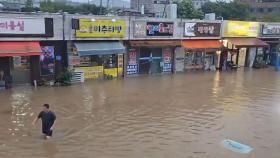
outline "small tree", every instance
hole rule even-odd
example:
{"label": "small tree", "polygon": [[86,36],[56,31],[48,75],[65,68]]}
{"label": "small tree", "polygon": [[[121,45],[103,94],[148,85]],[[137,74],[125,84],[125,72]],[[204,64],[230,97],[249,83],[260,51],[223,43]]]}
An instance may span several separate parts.
{"label": "small tree", "polygon": [[248,19],[249,15],[249,5],[244,3],[242,3],[236,0],[229,2],[224,1],[210,2],[205,3],[202,7],[202,11],[206,14],[207,13],[215,13],[217,17],[218,16],[222,16],[225,20],[244,20]]}
{"label": "small tree", "polygon": [[[90,13],[96,15],[99,13],[99,8],[95,6],[97,5],[91,4],[85,4],[74,6],[68,5],[59,1],[53,2],[50,0],[46,0],[48,1],[41,2],[40,5],[40,10],[44,12],[48,12],[52,13],[61,11],[70,13],[72,14],[77,13],[84,14],[88,14]],[[106,14],[106,8],[103,7],[102,12],[102,14]]]}
{"label": "small tree", "polygon": [[27,12],[32,12],[36,9],[33,7],[33,0],[26,0],[25,5],[25,6],[23,9],[22,7],[22,11]]}
{"label": "small tree", "polygon": [[172,2],[176,4],[177,4],[178,7],[177,12],[179,18],[190,19],[199,19],[203,18],[203,12],[200,10],[195,9],[191,0],[176,0]]}
{"label": "small tree", "polygon": [[33,8],[33,0],[26,0],[25,7],[28,8]]}
{"label": "small tree", "polygon": [[250,20],[254,20],[262,22],[280,22],[280,19],[279,14],[275,13],[273,14],[267,14],[259,16],[252,16]]}

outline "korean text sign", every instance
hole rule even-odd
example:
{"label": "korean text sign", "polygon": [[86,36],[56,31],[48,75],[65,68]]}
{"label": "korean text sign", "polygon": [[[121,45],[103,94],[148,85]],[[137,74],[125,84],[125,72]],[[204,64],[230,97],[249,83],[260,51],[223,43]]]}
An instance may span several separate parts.
{"label": "korean text sign", "polygon": [[86,19],[81,19],[79,20],[80,30],[76,30],[76,37],[81,38],[108,38],[117,37],[121,38],[125,36],[126,32],[126,24],[125,20],[116,20],[98,19],[94,20]]}
{"label": "korean text sign", "polygon": [[210,23],[196,22],[198,23],[192,22],[187,22],[189,23],[185,23],[185,27],[184,36],[187,37],[219,37],[220,35],[221,24],[219,23]]}
{"label": "korean text sign", "polygon": [[259,24],[258,22],[254,22],[236,21],[226,21],[224,28],[224,32],[223,36],[226,37],[257,37],[259,32]]}
{"label": "korean text sign", "polygon": [[146,31],[146,35],[149,36],[173,36],[174,28],[174,24],[170,22],[147,22]]}
{"label": "korean text sign", "polygon": [[[0,18],[0,34],[39,34],[45,34],[45,21],[44,19],[26,18]],[[35,26],[37,27],[34,27]]]}
{"label": "korean text sign", "polygon": [[138,73],[138,69],[137,58],[137,53],[135,49],[130,49],[128,53],[128,62],[126,70],[127,71],[127,75],[133,75]]}
{"label": "korean text sign", "polygon": [[262,27],[262,35],[265,36],[280,36],[280,23],[276,23],[278,24],[263,24]]}

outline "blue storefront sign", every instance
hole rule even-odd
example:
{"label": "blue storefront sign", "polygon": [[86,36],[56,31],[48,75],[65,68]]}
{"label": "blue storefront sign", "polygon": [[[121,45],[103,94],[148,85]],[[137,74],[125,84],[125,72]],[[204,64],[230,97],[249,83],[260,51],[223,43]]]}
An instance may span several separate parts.
{"label": "blue storefront sign", "polygon": [[127,65],[127,69],[126,72],[127,70],[127,75],[131,75],[138,74],[138,65]]}
{"label": "blue storefront sign", "polygon": [[171,72],[172,70],[171,57],[172,59],[171,55],[172,57],[171,52],[171,50],[167,48],[165,49],[163,49],[163,67],[162,71],[165,72]]}
{"label": "blue storefront sign", "polygon": [[126,67],[126,74],[129,75],[133,75],[138,74],[138,69],[137,58],[137,54],[135,49],[130,49],[128,53],[128,65]]}
{"label": "blue storefront sign", "polygon": [[172,67],[172,64],[170,63],[164,63],[163,68],[163,72],[171,72],[172,68],[171,70]]}

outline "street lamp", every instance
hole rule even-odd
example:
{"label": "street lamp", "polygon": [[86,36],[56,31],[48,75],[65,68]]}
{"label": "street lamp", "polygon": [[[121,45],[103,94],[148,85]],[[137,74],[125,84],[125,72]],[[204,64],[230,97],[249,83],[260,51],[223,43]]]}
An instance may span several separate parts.
{"label": "street lamp", "polygon": [[222,22],[223,21],[223,17],[222,16],[218,16],[216,19],[219,20],[220,18]]}

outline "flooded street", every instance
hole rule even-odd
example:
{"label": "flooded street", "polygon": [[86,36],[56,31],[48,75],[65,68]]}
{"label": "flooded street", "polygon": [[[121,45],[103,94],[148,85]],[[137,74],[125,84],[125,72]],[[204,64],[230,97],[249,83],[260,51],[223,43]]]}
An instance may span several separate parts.
{"label": "flooded street", "polygon": [[[192,73],[155,76],[146,76],[108,81],[91,81],[84,84],[58,88],[40,87],[36,89],[24,87],[16,87],[11,90],[0,93],[0,158],[94,158],[207,158],[280,158],[280,74],[270,69],[262,70],[240,70],[236,72],[226,72]],[[44,103],[49,103],[52,110],[57,114],[57,125],[54,132],[54,139],[45,141],[41,137],[41,123],[39,122],[36,127],[32,126],[32,121],[39,113]],[[249,154],[241,154],[225,149],[220,143],[225,139],[231,139],[251,146],[254,150]]]}

